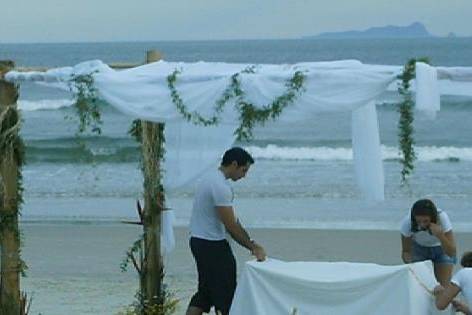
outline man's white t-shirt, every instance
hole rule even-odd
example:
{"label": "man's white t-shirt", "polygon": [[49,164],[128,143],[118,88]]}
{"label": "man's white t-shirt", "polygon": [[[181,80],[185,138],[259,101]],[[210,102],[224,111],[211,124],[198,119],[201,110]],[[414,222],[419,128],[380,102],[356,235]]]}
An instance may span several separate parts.
{"label": "man's white t-shirt", "polygon": [[452,277],[451,282],[460,288],[463,295],[466,300],[469,307],[472,306],[472,268],[464,268],[460,270]]}
{"label": "man's white t-shirt", "polygon": [[220,206],[233,206],[234,195],[232,188],[222,172],[218,168],[208,173],[202,180],[196,191],[195,195],[190,223],[190,236],[208,240],[221,240],[226,239],[226,231],[224,225],[221,221],[215,207]]}
{"label": "man's white t-shirt", "polygon": [[[406,237],[412,237],[415,242],[421,246],[430,247],[440,246],[442,244],[436,236],[430,234],[429,231],[423,231],[411,232],[411,224],[410,213],[402,220],[401,228],[400,230],[402,235]],[[447,214],[442,210],[438,209],[439,224],[444,232],[448,232],[452,230],[452,226],[449,218]]]}

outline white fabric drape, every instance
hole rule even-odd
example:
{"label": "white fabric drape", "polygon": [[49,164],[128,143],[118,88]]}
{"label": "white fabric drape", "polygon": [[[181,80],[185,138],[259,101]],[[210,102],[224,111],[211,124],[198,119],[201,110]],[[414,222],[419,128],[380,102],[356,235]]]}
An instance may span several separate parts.
{"label": "white fabric drape", "polygon": [[161,234],[156,236],[161,238],[161,255],[165,256],[169,254],[174,250],[175,246],[175,237],[173,227],[175,219],[174,210],[166,210],[162,211],[161,218],[161,225],[162,227],[160,233]]}
{"label": "white fabric drape", "polygon": [[445,311],[438,311],[434,304],[434,299],[427,290],[431,290],[437,285],[430,261],[398,266],[383,266],[375,264],[339,262],[334,263],[326,262],[286,262],[270,259],[265,262],[247,262],[239,280],[229,315],[245,315],[249,314],[266,315],[281,315],[294,314],[295,309],[297,315],[379,315],[414,315],[451,314],[451,308]]}
{"label": "white fabric drape", "polygon": [[[240,74],[241,86],[250,102],[260,106],[268,104],[286,90],[285,84],[296,71],[302,71],[306,78],[302,95],[284,111],[278,120],[295,123],[303,119],[317,119],[317,113],[325,111],[352,111],[353,146],[355,167],[360,188],[367,199],[383,200],[383,176],[376,110],[372,102],[388,88],[402,71],[402,67],[367,65],[355,60],[302,63],[290,65],[260,65],[198,62],[194,63],[181,63],[161,61],[125,70],[115,71],[100,61],[89,61],[76,66],[56,69],[41,73],[37,72],[22,73],[11,71],[5,76],[8,81],[34,81],[68,89],[72,75],[92,73],[99,96],[122,112],[132,117],[157,122],[165,122],[166,147],[165,172],[165,185],[168,190],[183,185],[193,180],[208,168],[216,164],[222,153],[235,142],[234,132],[238,125],[238,113],[230,102],[222,114],[221,124],[214,127],[195,126],[184,120],[172,101],[166,78],[176,70],[180,71],[176,86],[190,112],[196,111],[207,117],[213,115],[215,103],[230,83],[232,74]],[[438,110],[436,102],[421,101],[420,110],[432,112]],[[428,66],[423,66],[429,74],[427,83],[419,86],[420,90],[425,86],[429,88],[434,82],[430,75],[435,73],[435,69]],[[462,73],[460,69],[449,73],[449,78],[462,77],[456,73]],[[422,100],[427,100],[428,93],[435,92],[428,89],[422,94]],[[248,68],[252,69],[254,73],[240,73]]]}
{"label": "white fabric drape", "polygon": [[[74,76],[93,74],[94,85],[100,97],[122,112],[134,118],[165,123],[166,153],[164,164],[164,184],[168,190],[183,185],[194,180],[208,168],[217,165],[222,153],[235,142],[234,132],[238,126],[238,114],[232,103],[228,103],[218,126],[206,127],[196,126],[184,120],[172,101],[166,78],[176,70],[180,71],[176,86],[190,112],[196,111],[207,117],[213,115],[215,103],[230,83],[232,75],[239,73],[242,88],[250,102],[260,106],[268,104],[286,90],[285,84],[296,71],[302,71],[306,78],[303,94],[280,116],[279,120],[294,123],[307,119],[316,120],[318,112],[329,111],[350,111],[352,115],[352,139],[354,162],[358,186],[368,200],[384,200],[384,176],[381,156],[378,121],[374,100],[393,85],[403,68],[399,66],[365,65],[355,60],[328,62],[301,63],[292,65],[260,65],[199,62],[195,63],[174,63],[161,61],[122,71],[115,71],[100,61],[96,60],[82,63],[75,66],[55,69],[44,72],[8,72],[4,78],[11,82],[31,81],[52,87],[75,90],[71,81]],[[416,92],[417,109],[429,113],[432,117],[439,109],[439,94],[472,95],[472,68],[457,67],[453,68],[436,68],[420,63],[416,65],[416,83],[413,87]],[[172,227],[174,219],[173,211],[164,211],[162,218],[162,254],[166,254],[172,250],[175,244]],[[241,73],[250,67],[254,73]],[[444,79],[445,84],[438,84],[438,78]]]}
{"label": "white fabric drape", "polygon": [[435,113],[440,110],[440,95],[438,83],[437,73],[436,69],[424,63],[416,63],[416,105],[416,110],[428,112],[428,113],[431,118],[434,118]]}
{"label": "white fabric drape", "polygon": [[[357,109],[352,112],[352,141],[354,164],[358,185],[363,193],[368,192],[367,198],[375,200],[383,200],[384,196],[384,175],[382,161],[380,141],[378,121],[376,109],[374,102],[370,102],[369,104]],[[376,186],[371,186],[371,183],[383,183]]]}

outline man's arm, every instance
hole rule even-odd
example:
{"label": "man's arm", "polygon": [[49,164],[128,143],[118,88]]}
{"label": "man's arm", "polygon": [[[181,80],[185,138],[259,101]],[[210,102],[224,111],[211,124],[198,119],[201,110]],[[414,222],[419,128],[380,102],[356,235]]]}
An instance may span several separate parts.
{"label": "man's arm", "polygon": [[468,305],[463,302],[457,300],[453,300],[451,303],[453,306],[456,312],[460,312],[466,315],[472,315],[472,312]]}
{"label": "man's arm", "polygon": [[258,244],[252,241],[248,233],[242,226],[239,221],[235,218],[233,207],[229,206],[217,206],[216,210],[220,218],[220,219],[231,236],[237,243],[251,251],[254,256],[256,256],[257,260],[261,261],[265,260],[266,256],[265,250]]}

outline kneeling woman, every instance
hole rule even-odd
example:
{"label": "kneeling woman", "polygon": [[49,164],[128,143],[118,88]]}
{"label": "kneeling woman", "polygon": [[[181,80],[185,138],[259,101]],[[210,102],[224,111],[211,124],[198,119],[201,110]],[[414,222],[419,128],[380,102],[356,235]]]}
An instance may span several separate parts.
{"label": "kneeling woman", "polygon": [[443,286],[450,282],[453,267],[456,262],[456,246],[449,217],[444,211],[438,210],[432,201],[427,199],[423,199],[415,202],[410,212],[404,219],[401,226],[402,242],[402,258],[405,263],[417,262],[421,261],[430,260],[433,262],[435,276],[439,283]]}

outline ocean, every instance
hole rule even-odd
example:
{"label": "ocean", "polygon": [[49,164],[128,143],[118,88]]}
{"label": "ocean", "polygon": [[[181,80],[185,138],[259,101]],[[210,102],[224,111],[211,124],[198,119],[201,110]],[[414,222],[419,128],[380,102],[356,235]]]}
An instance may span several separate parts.
{"label": "ocean", "polygon": [[[398,229],[398,223],[417,198],[429,197],[449,213],[457,229],[468,231],[472,228],[472,216],[469,210],[472,198],[472,98],[448,96],[441,97],[442,107],[434,121],[417,115],[414,123],[417,155],[416,168],[408,187],[401,187],[397,132],[398,115],[396,108],[397,96],[391,91],[378,101],[378,112],[386,181],[386,201],[379,203],[370,203],[363,200],[356,185],[352,160],[350,115],[346,113],[321,114],[315,119],[294,125],[271,123],[256,129],[254,141],[238,144],[247,148],[256,157],[256,163],[246,179],[234,184],[237,200],[237,209],[245,224],[252,227],[377,229]],[[142,193],[142,177],[138,168],[137,144],[126,134],[131,120],[108,105],[103,108],[103,136],[87,135],[80,143],[75,136],[77,124],[66,117],[73,116],[71,94],[28,83],[21,85],[19,102],[24,121],[22,133],[27,145],[27,164],[24,169],[25,197],[22,220],[26,222],[112,222],[136,217],[134,202]],[[12,59],[20,66],[70,66],[85,60],[100,59],[106,62],[142,62],[147,49],[156,49],[162,52],[166,61],[212,61],[253,63],[288,63],[350,59],[357,59],[365,63],[402,65],[411,57],[428,56],[434,66],[472,66],[472,38],[434,38],[429,39],[297,40],[201,41],[46,44],[0,44],[0,59]],[[177,225],[186,226],[190,216],[193,187],[189,186],[168,192],[168,205],[176,211]],[[50,110],[38,110],[40,104],[49,106]]]}

